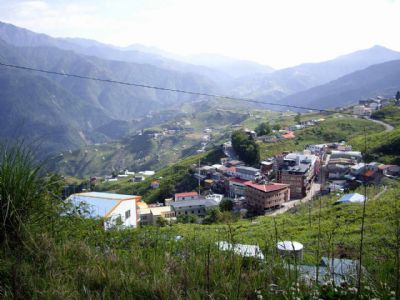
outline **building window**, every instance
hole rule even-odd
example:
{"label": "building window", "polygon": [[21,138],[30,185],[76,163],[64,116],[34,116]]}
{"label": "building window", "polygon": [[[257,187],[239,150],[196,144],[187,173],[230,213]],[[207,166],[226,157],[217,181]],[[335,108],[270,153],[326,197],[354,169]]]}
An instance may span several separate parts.
{"label": "building window", "polygon": [[125,219],[126,219],[130,218],[131,214],[131,211],[129,210],[128,209],[125,213]]}
{"label": "building window", "polygon": [[191,213],[194,214],[194,210],[192,210]]}

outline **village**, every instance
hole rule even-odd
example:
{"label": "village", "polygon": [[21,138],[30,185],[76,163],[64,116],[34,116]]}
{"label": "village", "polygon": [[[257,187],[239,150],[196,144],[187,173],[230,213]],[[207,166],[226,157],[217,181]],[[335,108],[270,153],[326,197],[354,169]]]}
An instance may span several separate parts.
{"label": "village", "polygon": [[[163,225],[178,222],[193,222],[202,223],[213,210],[223,208],[242,218],[250,218],[263,215],[272,216],[282,213],[301,203],[305,203],[319,196],[334,193],[338,195],[338,202],[364,202],[364,195],[347,193],[364,184],[379,185],[383,177],[396,178],[400,175],[400,165],[386,165],[375,162],[365,163],[362,152],[353,150],[352,146],[340,141],[334,143],[314,144],[306,145],[302,151],[284,151],[260,162],[260,165],[248,165],[239,159],[229,140],[220,147],[225,155],[218,164],[202,164],[201,160],[191,167],[191,171],[186,175],[196,180],[198,188],[177,193],[159,203],[146,203],[140,195],[121,195],[108,193],[86,192],[74,194],[69,197],[76,203],[86,202],[92,209],[91,217],[105,217],[104,228],[109,229],[120,223],[123,227],[132,227],[148,225]],[[276,128],[267,135],[259,134],[252,130],[244,129],[245,133],[252,139],[267,143],[275,143],[280,140],[295,139],[295,131],[314,126],[326,120],[322,118],[303,121],[282,129]],[[155,177],[155,171],[131,172],[127,170],[113,176],[105,176],[106,182],[129,178],[133,183],[142,181],[149,177],[153,178],[150,184],[151,189],[159,189],[161,178]],[[359,105],[354,106],[353,110],[359,112],[358,117],[367,117],[364,113],[360,113],[360,106],[375,111],[385,106],[385,99],[360,100]],[[208,139],[212,129],[206,128],[203,135]],[[204,151],[205,141],[200,150]]]}

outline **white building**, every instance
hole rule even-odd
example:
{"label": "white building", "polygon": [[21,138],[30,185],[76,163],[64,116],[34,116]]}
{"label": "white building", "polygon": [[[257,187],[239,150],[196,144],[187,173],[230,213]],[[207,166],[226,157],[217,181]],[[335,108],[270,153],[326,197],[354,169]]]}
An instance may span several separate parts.
{"label": "white building", "polygon": [[219,204],[222,200],[224,196],[225,195],[219,194],[210,194],[212,195],[208,195],[204,198],[206,199],[213,200]]}
{"label": "white building", "polygon": [[137,203],[142,198],[139,196],[118,194],[94,192],[86,192],[84,193],[80,193],[74,194],[68,197],[67,201],[71,201],[74,205],[79,205],[83,204],[87,206],[88,211],[86,216],[90,218],[104,218],[104,229],[107,230],[119,225],[123,227],[136,227],[138,223]]}
{"label": "white building", "polygon": [[311,151],[311,153],[316,154],[322,153],[323,151],[327,149],[327,144],[311,144],[313,145],[309,145],[308,144],[307,149]]}
{"label": "white building", "polygon": [[361,116],[370,116],[372,113],[372,109],[363,105],[358,105],[353,107],[353,114]]}

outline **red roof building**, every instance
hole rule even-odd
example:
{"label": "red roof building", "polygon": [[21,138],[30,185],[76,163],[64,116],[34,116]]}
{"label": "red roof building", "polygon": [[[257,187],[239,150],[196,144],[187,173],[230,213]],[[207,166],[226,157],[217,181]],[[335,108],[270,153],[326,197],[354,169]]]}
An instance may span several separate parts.
{"label": "red roof building", "polygon": [[247,208],[251,213],[255,214],[260,215],[264,214],[266,210],[275,208],[279,208],[283,203],[290,200],[290,192],[289,185],[287,184],[269,183],[271,184],[259,184],[251,182],[247,182],[245,185],[247,187],[245,195],[246,199],[246,204]]}
{"label": "red roof building", "polygon": [[175,197],[175,201],[195,200],[198,200],[199,196],[197,192],[184,192],[182,193],[176,193],[174,199]]}

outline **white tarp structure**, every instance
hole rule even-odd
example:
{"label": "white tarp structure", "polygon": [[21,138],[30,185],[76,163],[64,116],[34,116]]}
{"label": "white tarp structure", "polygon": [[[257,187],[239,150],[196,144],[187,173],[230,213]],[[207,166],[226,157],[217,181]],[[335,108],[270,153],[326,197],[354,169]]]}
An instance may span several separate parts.
{"label": "white tarp structure", "polygon": [[265,258],[259,246],[257,245],[236,244],[232,244],[225,241],[219,241],[221,242],[217,242],[217,244],[219,248],[219,250],[224,251],[232,251],[236,254],[243,257],[250,257],[262,260]]}
{"label": "white tarp structure", "polygon": [[354,193],[350,194],[347,194],[340,198],[336,203],[350,203],[348,202],[355,203],[361,203],[365,201],[366,200],[365,196],[358,193]]}

